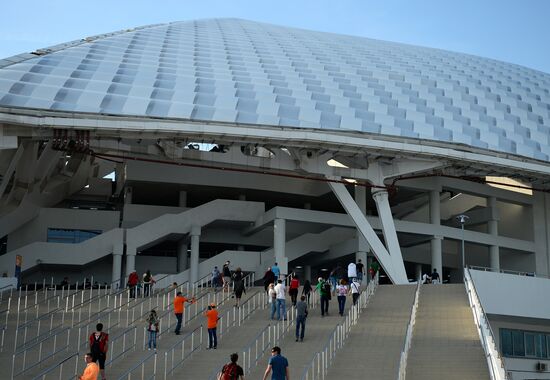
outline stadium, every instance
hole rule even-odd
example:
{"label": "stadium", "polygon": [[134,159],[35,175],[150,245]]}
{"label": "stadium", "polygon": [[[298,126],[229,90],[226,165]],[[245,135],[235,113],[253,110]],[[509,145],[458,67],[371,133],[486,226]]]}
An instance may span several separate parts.
{"label": "stadium", "polygon": [[[160,290],[173,284],[205,284],[214,266],[220,268],[227,261],[260,280],[267,268],[277,262],[284,276],[294,272],[303,280],[327,276],[335,266],[360,260],[369,267],[374,260],[381,265],[380,283],[407,285],[436,270],[446,286],[395,286],[400,305],[406,305],[398,352],[409,325],[414,327],[407,378],[422,378],[425,368],[409,368],[423,360],[414,343],[425,321],[425,335],[438,328],[426,318],[439,312],[428,309],[434,302],[469,319],[485,376],[460,372],[467,366],[453,346],[439,349],[445,360],[455,361],[457,378],[548,379],[546,364],[550,363],[550,308],[544,301],[548,292],[550,233],[550,75],[521,66],[465,54],[344,35],[316,32],[236,19],[212,19],[145,26],[77,40],[0,60],[0,270],[5,284],[32,285],[35,293],[59,284],[66,276],[72,283],[86,279],[107,293],[124,288],[130,273],[152,271]],[[452,289],[466,304],[454,309],[436,289]],[[377,293],[393,287],[379,286],[368,305],[377,305]],[[350,318],[360,326],[363,316]],[[409,323],[418,308],[416,325]],[[365,299],[365,318],[371,315]],[[23,366],[20,378],[30,375]]]}

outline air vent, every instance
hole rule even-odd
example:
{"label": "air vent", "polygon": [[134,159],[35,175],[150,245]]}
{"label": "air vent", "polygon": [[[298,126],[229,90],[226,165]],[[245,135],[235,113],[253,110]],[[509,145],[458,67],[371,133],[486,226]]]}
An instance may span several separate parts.
{"label": "air vent", "polygon": [[547,370],[547,364],[545,363],[540,362],[536,363],[536,371],[541,372],[543,372]]}

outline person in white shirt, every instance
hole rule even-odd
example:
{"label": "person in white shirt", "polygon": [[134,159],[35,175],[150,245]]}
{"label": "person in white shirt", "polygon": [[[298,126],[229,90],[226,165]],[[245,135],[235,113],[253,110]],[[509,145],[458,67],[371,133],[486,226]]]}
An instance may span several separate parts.
{"label": "person in white shirt", "polygon": [[276,285],[274,289],[276,293],[277,311],[277,319],[280,320],[286,320],[286,290],[285,286],[282,281],[283,280],[278,280],[278,284]]}
{"label": "person in white shirt", "polygon": [[351,282],[355,279],[357,278],[357,274],[356,265],[354,262],[351,262],[348,266],[348,280]]}

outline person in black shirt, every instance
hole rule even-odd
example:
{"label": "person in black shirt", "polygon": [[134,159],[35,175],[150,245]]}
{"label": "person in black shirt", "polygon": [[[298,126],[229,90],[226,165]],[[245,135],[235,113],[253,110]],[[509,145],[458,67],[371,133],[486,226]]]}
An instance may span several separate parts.
{"label": "person in black shirt", "polygon": [[357,277],[360,283],[361,281],[362,283],[364,272],[364,265],[361,261],[361,259],[358,259],[356,266]]}
{"label": "person in black shirt", "polygon": [[438,273],[436,268],[434,268],[432,273],[431,275],[432,283],[435,284],[439,284],[440,282],[440,277]]}
{"label": "person in black shirt", "polygon": [[226,290],[230,287],[231,283],[231,272],[229,267],[230,265],[230,261],[228,261],[223,265],[222,269],[223,279],[223,286],[224,290]]}

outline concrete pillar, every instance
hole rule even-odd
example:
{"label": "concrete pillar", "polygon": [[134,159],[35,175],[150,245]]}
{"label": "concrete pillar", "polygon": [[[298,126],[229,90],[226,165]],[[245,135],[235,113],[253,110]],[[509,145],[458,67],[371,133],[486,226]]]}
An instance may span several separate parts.
{"label": "concrete pillar", "polygon": [[246,201],[246,195],[244,194],[239,194],[238,199],[240,201]]}
{"label": "concrete pillar", "polygon": [[187,207],[187,191],[180,191],[179,194],[179,204],[178,202],[179,207]]}
{"label": "concrete pillar", "polygon": [[[496,197],[488,197],[488,206],[490,209],[490,218],[488,222],[488,231],[492,236],[498,237],[498,216],[497,201]],[[496,271],[500,271],[500,262],[499,245],[492,245],[489,247],[490,265],[491,268]]]}
{"label": "concrete pillar", "polygon": [[190,281],[193,285],[199,278],[199,249],[201,229],[199,226],[193,226],[191,232],[191,246],[190,269]]}
{"label": "concrete pillar", "polygon": [[311,203],[307,202],[305,203],[304,204],[304,209],[310,210],[311,208]]}
{"label": "concrete pillar", "polygon": [[124,231],[121,230],[121,238],[113,247],[113,253],[112,276],[112,287],[115,289],[120,288],[121,284],[122,270],[122,258],[124,250],[124,234],[123,236]]}
{"label": "concrete pillar", "polygon": [[363,214],[364,215],[366,215],[366,196],[367,192],[365,186],[360,186],[356,185],[354,189],[354,199],[357,204],[357,205]]}
{"label": "concrete pillar", "polygon": [[177,255],[178,273],[185,271],[188,267],[188,244],[187,239],[184,238],[177,242]]}
{"label": "concrete pillar", "polygon": [[422,264],[418,263],[415,266],[415,276],[417,281],[421,281],[423,273],[422,272]]}
{"label": "concrete pillar", "polygon": [[132,198],[133,191],[132,187],[127,187],[125,188],[124,199],[124,203],[127,204],[131,204],[133,196]]}
{"label": "concrete pillar", "polygon": [[434,236],[431,241],[431,271],[435,268],[440,275],[441,282],[443,280],[442,271],[442,244],[443,236]]}
{"label": "concrete pillar", "polygon": [[[439,236],[433,236],[431,243],[431,272],[435,268],[439,274],[442,282],[443,279],[442,270],[442,241],[443,237]],[[435,226],[440,227],[440,192],[437,190],[432,190],[429,195],[430,209],[430,223]]]}
{"label": "concrete pillar", "polygon": [[312,278],[311,277],[311,265],[305,265],[304,268],[304,283],[305,281],[305,280],[309,280],[311,283]]}
{"label": "concrete pillar", "polygon": [[135,260],[137,252],[137,248],[133,246],[129,245],[127,245],[126,252],[126,274],[125,272],[126,277],[130,275],[131,273],[135,271]]}
{"label": "concrete pillar", "polygon": [[280,269],[281,273],[285,275],[288,274],[288,261],[286,255],[285,249],[286,241],[286,220],[284,219],[278,218],[274,220],[274,242],[275,262],[277,262]]}
{"label": "concrete pillar", "polygon": [[549,255],[550,239],[550,218],[550,194],[536,191],[532,195],[533,201],[532,209],[533,213],[533,219],[532,223],[533,227],[534,240],[535,266],[536,274],[540,276],[546,276],[550,275],[550,259]]}

